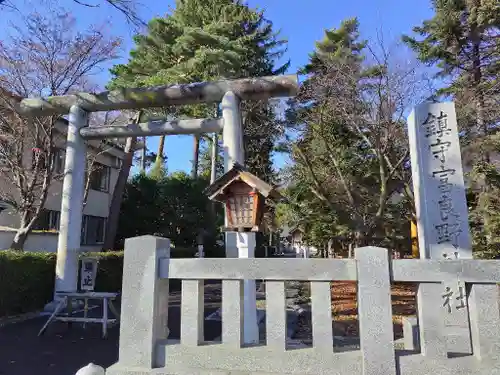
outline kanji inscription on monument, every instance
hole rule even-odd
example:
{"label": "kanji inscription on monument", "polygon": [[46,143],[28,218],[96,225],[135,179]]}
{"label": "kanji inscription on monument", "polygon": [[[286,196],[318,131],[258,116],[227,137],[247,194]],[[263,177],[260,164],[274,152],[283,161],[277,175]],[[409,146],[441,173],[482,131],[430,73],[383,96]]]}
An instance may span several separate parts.
{"label": "kanji inscription on monument", "polygon": [[413,183],[417,218],[417,226],[420,249],[421,258],[445,259],[449,253],[457,254],[457,258],[472,258],[471,243],[468,221],[468,212],[465,193],[463,173],[454,103],[424,103],[414,109],[408,120]]}
{"label": "kanji inscription on monument", "polygon": [[[445,261],[455,261],[466,258],[472,258],[471,242],[461,157],[455,110],[453,102],[445,103],[423,103],[414,109],[408,119],[408,129],[413,183],[417,222],[419,250],[421,258],[439,259]],[[447,331],[447,351],[461,353],[471,353],[472,348],[469,331],[468,306],[464,283],[459,280],[457,275],[450,273],[442,281],[443,317]]]}

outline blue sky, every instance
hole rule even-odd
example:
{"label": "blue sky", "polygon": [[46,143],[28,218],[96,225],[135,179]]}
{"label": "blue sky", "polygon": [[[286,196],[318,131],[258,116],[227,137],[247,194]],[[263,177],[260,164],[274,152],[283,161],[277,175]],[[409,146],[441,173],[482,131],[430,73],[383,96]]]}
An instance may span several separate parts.
{"label": "blue sky", "polygon": [[[337,27],[343,19],[356,16],[359,20],[363,37],[374,42],[381,34],[386,45],[396,47],[401,33],[409,33],[412,27],[431,17],[432,13],[429,0],[352,0],[348,1],[324,0],[249,0],[249,6],[258,7],[265,10],[266,17],[272,21],[276,29],[281,30],[281,35],[288,40],[288,52],[284,58],[291,60],[290,74],[296,72],[297,68],[306,63],[310,52],[314,49],[315,42],[323,38],[325,29]],[[116,62],[125,62],[128,57],[128,52],[133,46],[131,27],[117,11],[104,6],[98,9],[79,6],[68,0],[59,0],[60,5],[65,7],[79,17],[78,26],[83,28],[91,24],[108,24],[110,33],[124,39],[123,57]],[[168,156],[168,171],[181,170],[189,171],[192,146],[192,138],[185,136],[172,136],[167,138],[165,151]],[[155,16],[162,16],[175,4],[175,0],[142,0],[140,11],[142,17],[147,20]],[[38,8],[44,0],[11,0],[17,4],[22,11]],[[106,71],[94,78],[104,86],[109,78],[109,73]],[[286,159],[276,154],[275,161],[277,168],[286,163]],[[148,140],[148,147],[156,149],[158,140],[155,136]],[[16,17],[11,13],[4,13],[2,24],[6,20],[15,21]],[[0,39],[4,39],[6,28],[1,28]],[[103,0],[89,0],[86,2],[97,4]]]}

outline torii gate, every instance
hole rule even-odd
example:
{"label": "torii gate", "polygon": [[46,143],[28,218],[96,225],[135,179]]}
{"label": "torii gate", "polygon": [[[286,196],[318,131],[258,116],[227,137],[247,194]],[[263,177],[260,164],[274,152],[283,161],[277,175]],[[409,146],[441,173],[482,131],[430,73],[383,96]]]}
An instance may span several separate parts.
{"label": "torii gate", "polygon": [[[243,134],[240,109],[240,100],[263,100],[275,97],[285,97],[294,96],[298,90],[298,77],[294,75],[277,76],[187,84],[146,88],[127,88],[95,94],[85,93],[36,99],[28,98],[21,101],[19,107],[20,113],[29,116],[63,115],[69,113],[67,140],[57,254],[55,292],[73,292],[77,290],[78,268],[78,254],[80,243],[84,189],[84,175],[86,155],[86,139],[93,139],[182,134],[193,134],[223,131],[224,169],[226,173],[235,163],[244,164]],[[177,120],[172,121],[158,120],[124,126],[88,127],[87,119],[90,112],[158,107],[170,105],[179,105],[222,102],[222,118]],[[226,256],[235,257],[236,233],[226,235]]]}

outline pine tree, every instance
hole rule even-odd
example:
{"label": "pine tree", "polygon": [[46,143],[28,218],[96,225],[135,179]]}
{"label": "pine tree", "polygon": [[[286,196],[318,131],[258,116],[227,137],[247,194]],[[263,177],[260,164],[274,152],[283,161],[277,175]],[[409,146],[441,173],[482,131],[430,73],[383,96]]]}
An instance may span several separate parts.
{"label": "pine tree", "polygon": [[[261,11],[249,8],[240,0],[178,0],[174,11],[168,16],[151,20],[148,25],[147,33],[135,37],[136,48],[131,52],[128,64],[119,65],[112,69],[113,77],[110,87],[148,86],[267,75],[283,73],[287,68],[288,64],[275,68],[275,61],[283,55],[285,42],[274,32],[271,22],[266,19]],[[246,162],[249,168],[264,178],[272,174],[271,157],[275,140],[280,134],[271,105],[267,103],[243,103]],[[213,108],[205,105],[177,108],[167,108],[168,113],[177,117],[212,117]],[[193,166],[197,166],[197,161],[193,159]]]}
{"label": "pine tree", "polygon": [[500,119],[500,109],[498,105],[500,98],[499,74],[500,70],[500,45],[499,41],[500,23],[500,3],[496,0],[434,0],[433,4],[435,12],[434,17],[413,30],[421,39],[404,35],[403,40],[417,52],[420,60],[439,69],[437,74],[446,84],[437,94],[451,95],[457,103],[458,120],[462,136],[463,158],[465,165],[473,169],[469,176],[475,197],[472,201],[471,223],[476,249],[480,247],[482,252],[490,253],[495,252],[500,253],[500,212],[498,208],[498,197],[500,193],[500,174],[492,159],[492,154],[500,149],[500,144],[497,132]]}
{"label": "pine tree", "polygon": [[360,64],[363,60],[362,52],[367,44],[365,40],[360,40],[359,25],[357,18],[352,18],[342,21],[340,27],[335,29],[325,30],[325,35],[322,41],[316,43],[316,49],[310,56],[310,61],[302,70],[303,73],[308,74],[321,71],[329,63],[335,60],[342,59]]}
{"label": "pine tree", "polygon": [[[500,91],[498,77],[500,70],[500,47],[498,39],[498,34],[500,30],[500,3],[496,0],[434,0],[433,4],[435,11],[434,17],[412,30],[423,39],[406,36],[402,38],[411,48],[417,52],[420,60],[431,65],[435,65],[439,69],[437,76],[445,81],[445,87],[439,90],[438,94],[452,94],[462,107],[462,128],[472,137],[484,137],[490,134],[490,127],[498,122],[499,118],[498,101]],[[482,161],[489,162],[488,150],[483,147],[479,147],[478,152]]]}
{"label": "pine tree", "polygon": [[371,244],[386,245],[389,236],[398,229],[391,218],[409,216],[409,199],[403,199],[400,204],[393,204],[390,199],[395,194],[409,188],[408,172],[403,167],[408,158],[408,147],[401,115],[404,103],[396,99],[404,96],[393,83],[398,79],[390,70],[390,62],[381,59],[381,65],[370,65],[364,57],[366,42],[360,37],[358,20],[349,18],[337,28],[325,31],[325,38],[317,44],[308,64],[302,70],[307,76],[297,97],[291,101],[288,119],[299,133],[296,141],[289,143],[289,150],[294,164],[290,169],[289,199],[302,221],[302,225],[316,246],[324,248],[333,236],[341,236],[352,245],[359,246]]}

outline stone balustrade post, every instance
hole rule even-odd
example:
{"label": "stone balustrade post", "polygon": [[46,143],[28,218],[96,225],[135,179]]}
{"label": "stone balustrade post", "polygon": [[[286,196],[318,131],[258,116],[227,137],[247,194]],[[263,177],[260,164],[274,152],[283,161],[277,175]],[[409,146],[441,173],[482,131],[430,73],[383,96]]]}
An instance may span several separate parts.
{"label": "stone balustrade post", "polygon": [[160,340],[166,340],[169,332],[167,324],[168,312],[169,279],[159,277],[161,259],[168,259],[170,255],[170,243],[169,239],[162,238],[146,235],[125,240],[125,249],[123,271],[122,299],[118,363],[114,366],[118,368],[129,367],[140,368],[146,370],[161,366],[156,357],[156,348]]}
{"label": "stone balustrade post", "polygon": [[363,375],[396,375],[396,369],[393,334],[389,255],[386,248],[370,247],[355,248],[355,258],[357,262],[358,284],[358,299],[360,338],[363,366]]}

